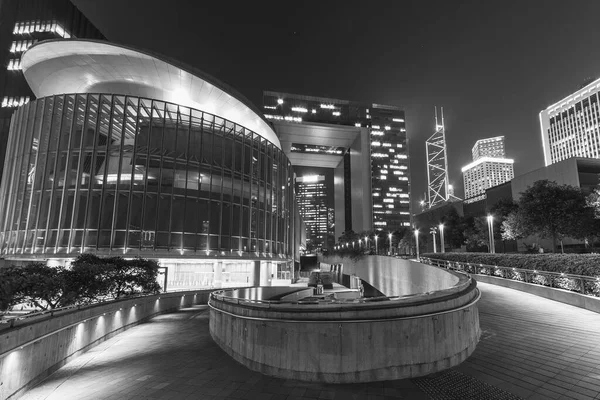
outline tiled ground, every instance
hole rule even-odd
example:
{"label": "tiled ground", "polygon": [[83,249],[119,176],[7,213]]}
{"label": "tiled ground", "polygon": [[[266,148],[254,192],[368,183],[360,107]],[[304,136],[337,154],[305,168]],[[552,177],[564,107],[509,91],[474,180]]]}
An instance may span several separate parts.
{"label": "tiled ground", "polygon": [[[483,335],[477,349],[467,361],[450,371],[414,381],[402,380],[366,384],[338,385],[318,384],[270,378],[249,370],[234,361],[214,344],[208,332],[208,313],[205,305],[158,317],[109,340],[68,364],[22,398],[26,400],[53,399],[264,399],[443,399],[471,400],[508,398],[507,393],[526,399],[600,399],[600,314],[590,312],[509,289],[486,284],[479,284],[483,294],[479,307]],[[453,382],[452,390],[443,386],[447,382]]]}

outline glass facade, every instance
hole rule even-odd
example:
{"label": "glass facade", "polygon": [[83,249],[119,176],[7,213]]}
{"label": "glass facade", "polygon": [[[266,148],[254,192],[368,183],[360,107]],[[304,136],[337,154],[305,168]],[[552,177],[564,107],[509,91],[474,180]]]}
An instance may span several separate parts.
{"label": "glass facade", "polygon": [[11,124],[0,201],[3,212],[0,218],[0,242],[2,255],[37,255],[74,256],[84,252],[152,257],[247,257],[289,259],[293,252],[293,194],[291,165],[282,151],[258,134],[232,122],[211,114],[170,103],[138,97],[98,94],[68,94],[42,98],[25,104],[16,111]]}

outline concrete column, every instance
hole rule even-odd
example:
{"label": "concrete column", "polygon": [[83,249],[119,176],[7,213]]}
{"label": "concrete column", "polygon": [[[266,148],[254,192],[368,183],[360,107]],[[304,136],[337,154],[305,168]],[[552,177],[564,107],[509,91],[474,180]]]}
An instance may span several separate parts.
{"label": "concrete column", "polygon": [[223,263],[219,261],[213,263],[214,275],[214,285],[216,288],[220,288],[223,286],[222,277],[222,273]]}
{"label": "concrete column", "polygon": [[259,261],[254,261],[253,264],[253,280],[252,285],[255,286],[261,286],[260,276],[261,266],[261,262]]}
{"label": "concrete column", "polygon": [[260,286],[270,286],[270,281],[269,283],[270,275],[270,262],[262,261],[260,261]]}

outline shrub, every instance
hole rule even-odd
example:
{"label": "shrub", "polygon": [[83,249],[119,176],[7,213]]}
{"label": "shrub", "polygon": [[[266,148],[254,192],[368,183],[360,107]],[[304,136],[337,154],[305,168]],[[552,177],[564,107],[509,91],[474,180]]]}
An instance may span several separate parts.
{"label": "shrub", "polygon": [[[596,254],[501,254],[479,253],[429,253],[423,255],[423,257],[459,262],[525,269],[580,275],[596,277],[600,277],[600,255]],[[492,275],[497,275],[493,270]]]}

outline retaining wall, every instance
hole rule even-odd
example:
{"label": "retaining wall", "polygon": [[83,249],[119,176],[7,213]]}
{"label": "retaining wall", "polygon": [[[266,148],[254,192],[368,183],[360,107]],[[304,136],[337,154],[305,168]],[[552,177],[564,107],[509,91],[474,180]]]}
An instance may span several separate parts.
{"label": "retaining wall", "polygon": [[343,264],[343,273],[349,275],[355,274],[381,292],[388,296],[400,296],[444,290],[457,284],[458,278],[451,274],[446,274],[444,269],[408,260],[385,256],[366,256],[358,259],[353,259],[349,257],[324,257],[323,262],[330,264]]}
{"label": "retaining wall", "polygon": [[14,327],[0,331],[0,399],[15,399],[73,358],[105,340],[158,314],[169,312],[196,304],[206,304],[211,290],[193,291],[167,293],[93,305],[82,308],[76,308],[40,316],[39,318],[16,321]]}

